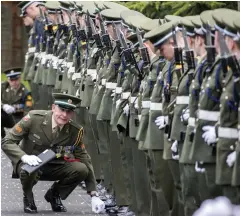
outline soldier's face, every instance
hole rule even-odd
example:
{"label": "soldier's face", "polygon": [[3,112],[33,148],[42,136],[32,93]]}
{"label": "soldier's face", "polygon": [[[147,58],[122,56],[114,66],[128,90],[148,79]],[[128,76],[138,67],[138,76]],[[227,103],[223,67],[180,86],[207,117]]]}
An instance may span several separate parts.
{"label": "soldier's face", "polygon": [[37,18],[40,14],[39,9],[37,6],[37,3],[32,3],[28,8],[27,6],[26,11],[27,15],[33,19]]}
{"label": "soldier's face", "polygon": [[174,53],[173,40],[170,39],[159,47],[160,51],[160,54],[166,59],[169,61],[171,61],[174,57]]}
{"label": "soldier's face", "polygon": [[67,124],[69,121],[74,115],[74,111],[70,110],[63,109],[60,107],[54,104],[52,106],[52,110],[54,119],[58,126],[61,126]]}
{"label": "soldier's face", "polygon": [[33,24],[33,19],[31,17],[27,16],[25,16],[24,18],[23,16],[23,21],[25,26],[32,26]]}
{"label": "soldier's face", "polygon": [[18,89],[20,85],[21,81],[20,77],[17,79],[8,79],[9,84],[11,88],[16,89]]}

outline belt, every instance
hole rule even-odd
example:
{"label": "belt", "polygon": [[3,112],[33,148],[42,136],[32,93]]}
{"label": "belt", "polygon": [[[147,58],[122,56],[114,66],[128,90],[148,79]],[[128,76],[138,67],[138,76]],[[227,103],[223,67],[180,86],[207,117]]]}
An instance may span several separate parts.
{"label": "belt", "polygon": [[106,82],[106,88],[109,89],[115,89],[117,84],[117,83],[110,82]]}
{"label": "belt", "polygon": [[195,127],[195,118],[191,117],[189,117],[188,121],[188,125],[194,127]]}
{"label": "belt", "polygon": [[199,110],[198,118],[203,120],[210,121],[215,121],[217,122],[220,116],[220,112],[218,111],[213,111]]}
{"label": "belt", "polygon": [[67,68],[70,68],[73,64],[73,62],[67,62],[66,65],[67,63]]}
{"label": "belt", "polygon": [[176,104],[189,104],[189,96],[177,96],[176,99]]}
{"label": "belt", "polygon": [[129,98],[129,97],[131,94],[131,92],[123,92],[121,95],[121,99],[125,99],[124,100]]}
{"label": "belt", "polygon": [[91,75],[89,76],[94,75],[97,73],[96,70],[97,69],[87,69],[87,75]]}
{"label": "belt", "polygon": [[218,130],[218,137],[221,138],[237,139],[238,139],[238,130],[234,128],[223,127],[219,127]]}
{"label": "belt", "polygon": [[106,79],[102,79],[101,82],[104,87],[106,84]]}
{"label": "belt", "polygon": [[142,101],[142,108],[150,108],[151,101]]}
{"label": "belt", "polygon": [[162,103],[157,103],[151,102],[150,106],[150,110],[154,110],[152,111],[157,110],[155,111],[160,110],[161,112],[162,108]]}
{"label": "belt", "polygon": [[131,97],[131,101],[130,102],[131,104],[137,101],[137,97]]}
{"label": "belt", "polygon": [[81,77],[81,73],[74,73],[72,77],[72,80],[80,79]]}
{"label": "belt", "polygon": [[36,49],[35,47],[29,47],[28,50],[29,53],[34,53]]}
{"label": "belt", "polygon": [[117,94],[123,93],[122,92],[122,87],[116,87],[115,92]]}

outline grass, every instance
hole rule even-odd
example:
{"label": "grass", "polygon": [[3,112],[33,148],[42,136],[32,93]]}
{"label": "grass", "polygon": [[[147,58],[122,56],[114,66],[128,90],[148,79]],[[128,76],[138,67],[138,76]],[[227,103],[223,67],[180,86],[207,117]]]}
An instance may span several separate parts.
{"label": "grass", "polygon": [[[31,90],[30,87],[29,83],[27,82],[29,81],[23,81],[22,79],[22,82],[29,91]],[[5,74],[3,72],[1,75],[1,82],[6,81],[7,81],[7,78]]]}

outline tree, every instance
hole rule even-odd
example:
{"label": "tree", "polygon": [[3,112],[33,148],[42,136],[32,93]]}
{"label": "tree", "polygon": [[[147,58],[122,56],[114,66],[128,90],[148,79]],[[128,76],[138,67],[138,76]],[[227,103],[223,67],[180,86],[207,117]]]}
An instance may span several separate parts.
{"label": "tree", "polygon": [[188,2],[180,1],[162,1],[144,2],[146,1],[138,2],[129,1],[127,2],[117,2],[121,4],[122,4],[130,9],[138,11],[142,13],[148,17],[153,19],[160,18],[164,18],[164,16],[168,14],[175,15],[184,16],[197,15],[206,10],[211,10],[219,8],[227,8],[234,9],[238,8],[238,2],[230,1],[226,2],[212,1],[211,2],[205,1],[192,1]]}

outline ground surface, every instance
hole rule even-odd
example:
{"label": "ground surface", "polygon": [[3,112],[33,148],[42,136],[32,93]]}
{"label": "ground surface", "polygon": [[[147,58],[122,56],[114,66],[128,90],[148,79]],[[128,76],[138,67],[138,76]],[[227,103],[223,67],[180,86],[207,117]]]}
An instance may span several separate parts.
{"label": "ground surface", "polygon": [[[96,216],[97,214],[92,213],[91,208],[91,200],[90,196],[86,194],[87,193],[78,186],[69,197],[63,203],[66,207],[68,211],[64,213],[54,213],[51,209],[50,204],[45,201],[44,195],[52,183],[50,182],[40,181],[34,188],[35,202],[38,209],[38,214],[34,214],[37,216],[54,215],[69,216],[69,215],[88,216]],[[9,160],[3,152],[1,152],[1,213],[0,215],[5,216],[23,216],[30,215],[23,212],[22,194],[21,185],[18,179],[11,179],[12,168],[11,164]],[[101,216],[106,216],[105,214],[101,214]]]}

